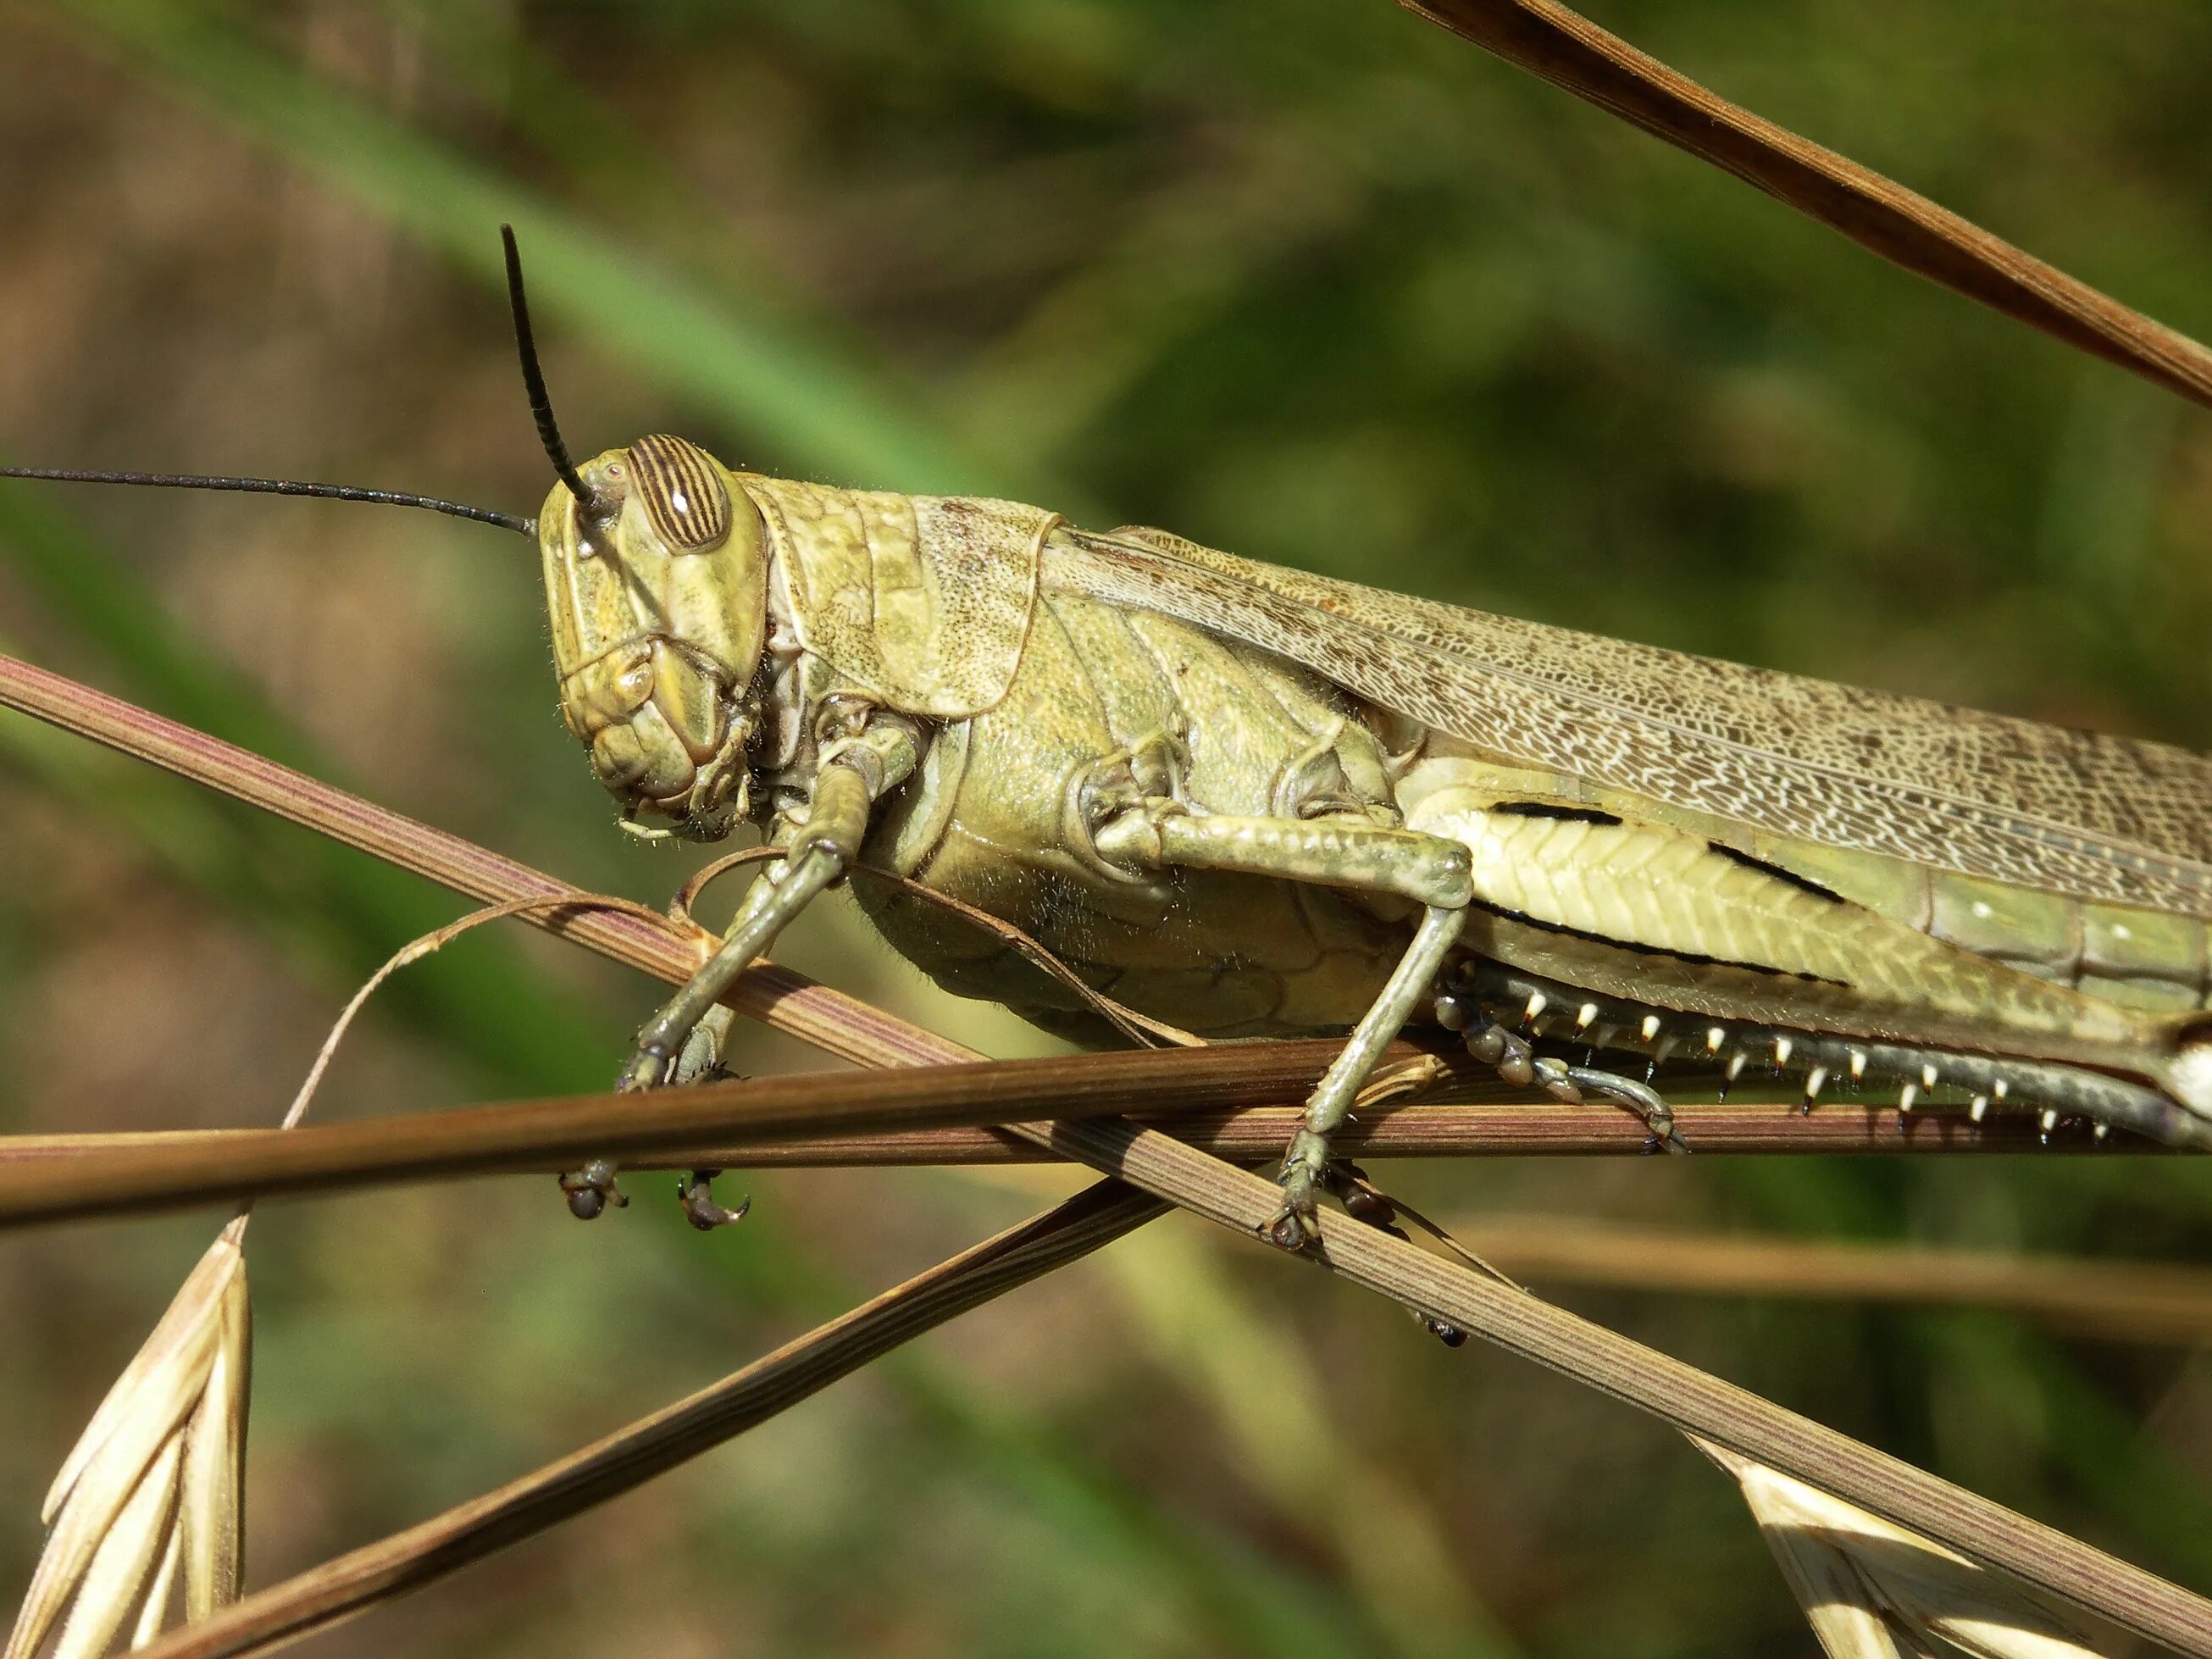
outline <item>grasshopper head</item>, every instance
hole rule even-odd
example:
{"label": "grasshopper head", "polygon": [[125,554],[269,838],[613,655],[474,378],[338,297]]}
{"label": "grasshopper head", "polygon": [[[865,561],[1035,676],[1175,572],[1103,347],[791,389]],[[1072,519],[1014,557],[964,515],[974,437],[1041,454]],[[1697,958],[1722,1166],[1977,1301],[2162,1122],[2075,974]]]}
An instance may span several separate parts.
{"label": "grasshopper head", "polygon": [[695,444],[659,434],[598,455],[573,475],[585,488],[581,501],[568,482],[556,483],[537,520],[564,719],[587,749],[593,774],[623,805],[625,823],[643,813],[674,819],[672,834],[708,841],[725,835],[750,811],[748,744],[759,724],[758,702],[750,694],[763,646],[766,605],[765,530],[757,508],[726,469]]}

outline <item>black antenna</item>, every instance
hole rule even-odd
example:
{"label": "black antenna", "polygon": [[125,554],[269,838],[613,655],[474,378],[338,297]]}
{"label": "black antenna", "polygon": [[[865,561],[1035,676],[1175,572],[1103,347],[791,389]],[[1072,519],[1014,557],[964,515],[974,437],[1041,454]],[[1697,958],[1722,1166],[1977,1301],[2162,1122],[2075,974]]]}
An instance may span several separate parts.
{"label": "black antenna", "polygon": [[422,509],[504,528],[533,538],[537,530],[533,520],[488,509],[422,495],[320,483],[237,477],[14,467],[0,467],[0,477],[36,480],[262,494],[362,501]]}
{"label": "black antenna", "polygon": [[567,486],[587,518],[597,505],[596,493],[586,487],[574,465],[557,426],[534,343],[517,240],[512,225],[502,224],[501,232],[514,327],[530,404],[543,447],[560,480]]}

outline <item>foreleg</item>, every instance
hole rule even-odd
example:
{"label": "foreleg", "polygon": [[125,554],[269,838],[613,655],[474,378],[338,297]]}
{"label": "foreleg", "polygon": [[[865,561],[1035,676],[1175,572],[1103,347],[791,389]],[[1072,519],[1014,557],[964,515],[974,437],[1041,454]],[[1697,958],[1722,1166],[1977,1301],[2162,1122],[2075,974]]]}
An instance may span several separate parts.
{"label": "foreleg", "polygon": [[[874,800],[908,775],[918,758],[916,741],[903,725],[883,724],[825,748],[803,821],[781,822],[773,839],[787,849],[787,857],[757,880],[718,948],[640,1030],[633,1054],[617,1080],[618,1091],[642,1090],[706,1069],[720,1059],[718,1042],[694,1064],[678,1064],[704,1022],[743,973],[814,898],[842,878],[865,839]],[[623,1202],[614,1189],[614,1165],[605,1159],[561,1178],[573,1212],[586,1220],[599,1214],[608,1201]],[[693,1194],[699,1183],[686,1188],[686,1209],[695,1218],[711,1214]]]}

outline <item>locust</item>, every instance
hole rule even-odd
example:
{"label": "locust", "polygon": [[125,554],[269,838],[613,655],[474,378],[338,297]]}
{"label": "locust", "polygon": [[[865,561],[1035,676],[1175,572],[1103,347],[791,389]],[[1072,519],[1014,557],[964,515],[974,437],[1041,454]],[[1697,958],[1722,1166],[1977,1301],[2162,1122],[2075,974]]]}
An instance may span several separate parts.
{"label": "locust", "polygon": [[[776,851],[711,957],[641,1030],[619,1087],[679,1083],[718,1060],[720,999],[805,907],[865,863],[906,880],[854,889],[884,939],[943,986],[1079,1039],[1097,1034],[1091,991],[1208,1039],[1344,1032],[1284,1157],[1275,1243],[1303,1249],[1333,1174],[1330,1146],[1389,1044],[1411,1024],[1444,1027],[1510,1083],[1618,1101],[1645,1119],[1655,1145],[1683,1151],[1655,1069],[1672,1055],[1799,1077],[1808,1110],[1826,1089],[1883,1085],[1904,1110],[1939,1089],[1966,1097],[1973,1120],[2004,1108],[2212,1147],[2212,757],[1543,626],[1237,557],[1150,527],[1089,531],[1040,506],[839,488],[744,471],[665,433],[572,462],[538,365],[514,237],[506,234],[510,294],[530,402],[556,480],[534,520],[419,497],[289,481],[9,469],[12,476],[321,494],[436,508],[529,535],[541,556],[562,717],[631,830],[713,842],[750,823]],[[1073,972],[1073,988],[914,892],[916,887],[980,909],[1027,933]],[[615,1194],[603,1163],[563,1177],[574,1211],[589,1218]],[[1562,1038],[1591,1049],[1578,1066],[1549,1050]]]}

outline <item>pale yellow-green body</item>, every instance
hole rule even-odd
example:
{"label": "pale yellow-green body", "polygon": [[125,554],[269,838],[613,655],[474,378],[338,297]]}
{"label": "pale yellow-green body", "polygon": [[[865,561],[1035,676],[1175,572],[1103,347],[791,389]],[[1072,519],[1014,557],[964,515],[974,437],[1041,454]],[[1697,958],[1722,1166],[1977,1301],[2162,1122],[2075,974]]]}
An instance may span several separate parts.
{"label": "pale yellow-green body", "polygon": [[[566,713],[602,781],[628,805],[710,837],[749,816],[802,848],[825,768],[849,774],[835,856],[859,856],[1019,927],[1095,988],[1150,1017],[1210,1037],[1361,1028],[1364,1054],[1422,1006],[1411,984],[1459,957],[1637,1015],[1650,1032],[1796,1031],[1870,1045],[1896,1071],[1946,1054],[2001,1057],[2057,1106],[2089,1098],[2051,1067],[2163,1091],[2188,1133],[2212,1115],[2212,1055],[2199,1013],[2211,1000],[2212,839],[2200,813],[2212,776],[2201,757],[1595,640],[1253,564],[1146,530],[1094,536],[1021,504],[868,493],[726,471],[692,446],[653,438],[590,464],[588,513],[556,489],[540,524]],[[891,945],[943,983],[1064,1029],[1088,1018],[1078,995],[944,908],[863,881],[855,890]]]}
{"label": "pale yellow-green body", "polygon": [[[1047,595],[1004,701],[990,711],[936,730],[924,765],[868,845],[872,859],[1020,926],[1116,1000],[1205,1036],[1239,1036],[1346,1027],[1363,1012],[1406,946],[1409,906],[1340,890],[1207,870],[1138,880],[1086,858],[1067,803],[1084,774],[1109,756],[1167,732],[1184,757],[1183,804],[1206,814],[1279,815],[1287,781],[1317,750],[1334,757],[1358,802],[1471,848],[1479,901],[1521,918],[1644,948],[1642,1000],[1681,1011],[1910,1039],[1965,1038],[1978,1024],[2015,1026],[2024,1053],[2087,1061],[2142,1036],[2135,1012],[2202,1006],[2207,997],[2204,922],[2135,908],[2090,903],[1770,835],[1750,836],[1700,815],[1497,760],[1435,733],[1390,732],[1406,749],[1385,751],[1386,717],[1278,657],[1183,624],[1071,595]],[[893,945],[950,988],[1007,1004],[1049,1023],[1079,1008],[1073,994],[956,917],[922,902],[863,886],[860,901]],[[1499,955],[1571,981],[1588,951],[1564,933],[1543,941],[1544,957],[1493,937]],[[1775,983],[1747,990],[1687,958],[1759,965]],[[1619,824],[1495,811],[1520,803],[1589,807]],[[1829,890],[1819,896],[1713,848],[1735,842],[1745,854]]]}

